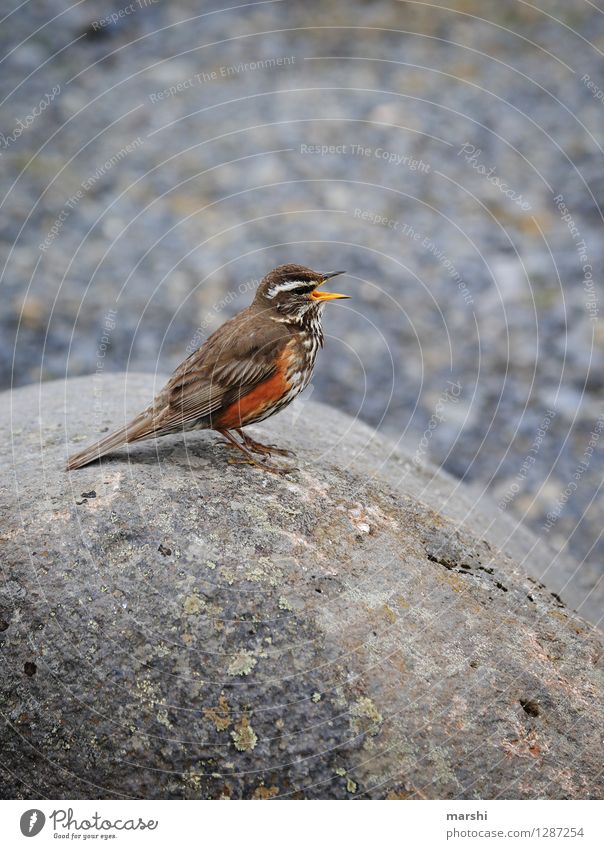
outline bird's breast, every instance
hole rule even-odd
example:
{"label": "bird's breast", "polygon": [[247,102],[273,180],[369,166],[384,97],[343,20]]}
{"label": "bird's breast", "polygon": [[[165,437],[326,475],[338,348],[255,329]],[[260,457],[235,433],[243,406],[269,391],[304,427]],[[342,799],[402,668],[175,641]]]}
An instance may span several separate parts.
{"label": "bird's breast", "polygon": [[246,394],[240,397],[220,413],[214,420],[214,427],[230,429],[261,421],[288,405],[307,385],[312,375],[317,350],[319,346],[319,340],[306,340],[306,334],[299,333],[288,342],[276,358],[275,371],[271,376]]}
{"label": "bird's breast", "polygon": [[287,355],[284,359],[287,364],[285,371],[289,384],[296,394],[304,389],[312,377],[317,353],[320,346],[320,338],[311,331],[300,333],[293,344],[288,345],[289,350]]}

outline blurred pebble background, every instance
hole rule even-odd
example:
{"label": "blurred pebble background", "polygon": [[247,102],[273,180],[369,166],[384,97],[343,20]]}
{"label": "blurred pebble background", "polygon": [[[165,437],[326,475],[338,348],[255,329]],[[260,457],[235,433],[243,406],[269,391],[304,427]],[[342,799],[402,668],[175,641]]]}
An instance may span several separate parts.
{"label": "blurred pebble background", "polygon": [[271,267],[287,261],[350,272],[338,286],[354,298],[326,311],[327,345],[316,370],[311,394],[393,435],[417,456],[489,491],[499,503],[555,545],[593,563],[602,560],[603,390],[601,300],[604,107],[604,11],[587,2],[398,2],[394,0],[334,4],[270,0],[223,10],[217,2],[84,2],[70,9],[57,0],[23,4],[13,1],[0,28],[3,100],[0,143],[2,290],[0,318],[0,380],[2,388],[104,370],[170,371],[215,328],[249,302],[255,284]]}

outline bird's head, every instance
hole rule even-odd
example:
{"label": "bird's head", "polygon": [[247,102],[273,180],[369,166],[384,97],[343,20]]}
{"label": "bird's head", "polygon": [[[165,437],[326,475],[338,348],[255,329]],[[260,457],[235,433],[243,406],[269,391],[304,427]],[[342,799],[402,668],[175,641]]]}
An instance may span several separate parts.
{"label": "bird's head", "polygon": [[309,314],[320,314],[324,305],[329,301],[346,298],[350,296],[324,291],[319,288],[329,279],[345,272],[341,271],[325,273],[315,271],[302,265],[288,264],[275,268],[266,275],[258,286],[255,298],[255,303],[265,309],[277,310],[286,320],[301,321]]}

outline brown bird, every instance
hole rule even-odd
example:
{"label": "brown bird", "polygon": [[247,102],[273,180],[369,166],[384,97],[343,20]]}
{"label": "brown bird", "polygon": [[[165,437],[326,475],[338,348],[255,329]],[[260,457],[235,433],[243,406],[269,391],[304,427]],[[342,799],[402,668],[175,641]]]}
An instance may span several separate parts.
{"label": "brown bird", "polygon": [[254,455],[292,455],[290,451],[259,443],[242,431],[243,427],[263,420],[287,406],[308,384],[312,375],[318,349],[323,346],[322,315],[325,303],[349,296],[318,290],[325,281],[345,272],[320,273],[301,265],[289,264],[277,267],[266,275],[259,285],[251,305],[223,324],[193,353],[179,365],[151,405],[124,427],[68,459],[67,469],[77,469],[101,457],[120,445],[196,429],[214,429],[246,456],[239,462],[248,462],[267,470],[284,473],[293,469],[258,460]]}

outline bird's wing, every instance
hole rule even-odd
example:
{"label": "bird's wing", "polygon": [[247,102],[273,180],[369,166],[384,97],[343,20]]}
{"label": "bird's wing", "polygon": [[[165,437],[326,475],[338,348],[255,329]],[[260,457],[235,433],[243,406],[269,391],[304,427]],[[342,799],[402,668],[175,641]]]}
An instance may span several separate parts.
{"label": "bird's wing", "polygon": [[175,382],[171,389],[169,399],[169,417],[184,422],[212,414],[222,407],[245,395],[261,382],[275,373],[275,366],[264,357],[255,358],[253,351],[248,357],[217,364],[211,368],[203,367],[195,367],[184,373],[180,379]]}
{"label": "bird's wing", "polygon": [[195,352],[179,366],[161,394],[165,403],[157,423],[163,428],[208,416],[247,394],[255,387],[275,373],[275,363],[279,351],[288,342],[289,335],[282,331],[267,341],[266,333],[259,335],[253,322],[245,323],[239,316],[224,325]]}

